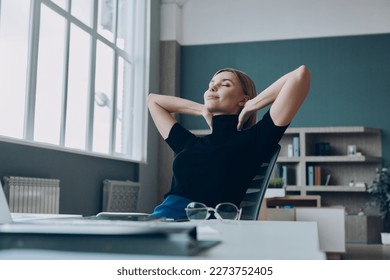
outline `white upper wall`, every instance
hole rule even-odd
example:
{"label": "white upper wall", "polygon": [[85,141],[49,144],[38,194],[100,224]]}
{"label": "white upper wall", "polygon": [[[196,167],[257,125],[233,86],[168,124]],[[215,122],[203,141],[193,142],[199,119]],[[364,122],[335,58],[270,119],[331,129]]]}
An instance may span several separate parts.
{"label": "white upper wall", "polygon": [[390,0],[238,0],[161,0],[161,40],[175,40],[184,45],[191,45],[259,41],[304,38],[390,33]]}

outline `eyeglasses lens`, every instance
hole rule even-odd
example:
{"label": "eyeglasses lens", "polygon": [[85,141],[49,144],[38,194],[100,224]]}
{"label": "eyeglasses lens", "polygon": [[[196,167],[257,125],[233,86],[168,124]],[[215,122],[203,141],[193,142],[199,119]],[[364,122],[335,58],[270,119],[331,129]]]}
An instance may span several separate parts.
{"label": "eyeglasses lens", "polygon": [[200,203],[193,202],[189,204],[185,210],[186,210],[186,213],[189,220],[205,220],[208,216],[208,210],[206,206],[204,204]]}
{"label": "eyeglasses lens", "polygon": [[234,220],[237,219],[238,214],[238,210],[236,206],[232,204],[228,204],[222,203],[224,204],[219,204],[216,209],[216,211],[222,219],[230,220]]}

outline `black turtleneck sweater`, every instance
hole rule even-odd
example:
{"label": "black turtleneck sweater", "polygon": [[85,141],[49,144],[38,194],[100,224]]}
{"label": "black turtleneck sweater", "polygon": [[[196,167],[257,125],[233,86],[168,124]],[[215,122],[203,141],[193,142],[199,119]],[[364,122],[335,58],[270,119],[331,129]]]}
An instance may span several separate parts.
{"label": "black turtleneck sweater", "polygon": [[167,195],[173,194],[185,197],[191,200],[204,203],[209,207],[213,207],[222,202],[230,202],[239,205],[249,185],[263,162],[268,159],[288,126],[279,127],[274,124],[268,111],[256,125],[244,131],[237,131],[238,115],[222,115],[214,116],[212,120],[213,128],[211,134],[203,137],[197,137],[177,123],[172,128],[166,141],[176,154],[173,164],[173,176],[171,188]]}

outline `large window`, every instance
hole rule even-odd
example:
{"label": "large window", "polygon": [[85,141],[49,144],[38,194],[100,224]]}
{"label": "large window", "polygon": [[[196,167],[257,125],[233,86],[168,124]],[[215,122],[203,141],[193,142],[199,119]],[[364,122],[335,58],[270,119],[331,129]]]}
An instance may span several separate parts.
{"label": "large window", "polygon": [[0,134],[8,139],[20,139],[52,147],[59,147],[76,151],[144,162],[146,155],[146,110],[145,97],[147,92],[148,70],[148,58],[149,0],[0,0]]}

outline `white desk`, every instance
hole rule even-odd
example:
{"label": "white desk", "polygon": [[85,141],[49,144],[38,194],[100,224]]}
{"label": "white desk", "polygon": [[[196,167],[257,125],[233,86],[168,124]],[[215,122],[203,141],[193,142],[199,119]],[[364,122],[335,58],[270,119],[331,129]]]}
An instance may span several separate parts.
{"label": "white desk", "polygon": [[[135,255],[103,253],[82,253],[41,250],[0,250],[0,259],[157,259],[233,259],[293,260],[326,259],[326,255],[320,251],[317,223],[313,222],[264,221],[236,221],[222,222],[215,220],[210,221],[202,221],[189,223],[197,226],[198,232],[198,238],[201,240],[221,240],[221,243],[195,256],[188,257],[145,255]],[[173,222],[169,224],[175,226]],[[179,225],[182,223],[175,223]]]}
{"label": "white desk", "polygon": [[199,239],[211,239],[213,234],[207,234],[207,230],[202,230],[206,224],[211,228],[218,231],[222,242],[220,245],[213,248],[200,254],[200,257],[211,259],[255,259],[278,260],[290,260],[297,259],[301,260],[316,259],[326,259],[326,255],[320,251],[319,237],[317,223],[313,222],[263,221],[247,221],[229,222],[207,221],[202,223],[198,223],[199,229]]}

